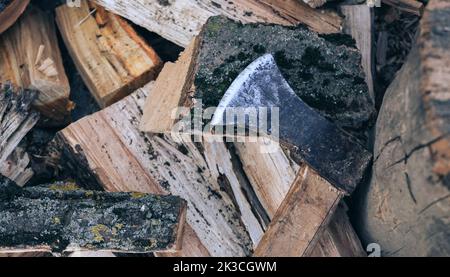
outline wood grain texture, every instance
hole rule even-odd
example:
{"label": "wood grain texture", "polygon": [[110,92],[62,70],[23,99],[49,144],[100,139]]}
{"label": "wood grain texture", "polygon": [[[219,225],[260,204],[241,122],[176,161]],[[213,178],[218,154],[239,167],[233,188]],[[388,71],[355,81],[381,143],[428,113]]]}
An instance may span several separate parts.
{"label": "wood grain texture", "polygon": [[167,2],[162,2],[150,0],[127,1],[121,0],[96,0],[96,2],[111,11],[122,16],[143,27],[181,46],[187,46],[192,39],[199,33],[203,25],[210,16],[222,14],[230,18],[244,22],[255,22],[272,23],[286,25],[294,25],[302,23],[321,33],[340,33],[341,19],[336,13],[325,11],[318,11],[297,0],[238,0],[234,1],[218,0],[213,2],[208,0],[175,0]]}
{"label": "wood grain texture", "polygon": [[4,162],[0,164],[0,174],[6,177],[14,182],[19,186],[23,186],[33,177],[34,173],[33,169],[30,166],[30,158],[23,148],[17,147],[11,154]]}
{"label": "wood grain texture", "polygon": [[[109,191],[133,191],[165,194],[170,193],[180,196],[188,201],[187,221],[194,231],[199,240],[186,243],[196,249],[183,249],[184,254],[201,256],[206,252],[213,256],[245,256],[250,254],[252,247],[251,239],[242,223],[237,209],[229,195],[221,189],[221,186],[214,176],[198,145],[191,141],[190,136],[174,138],[167,136],[150,136],[139,131],[138,127],[146,97],[151,91],[152,83],[132,95],[98,113],[78,121],[59,133],[58,137],[75,159],[75,168],[82,168],[93,173],[95,181]],[[94,181],[86,179],[86,184]],[[194,254],[194,250],[202,251]],[[201,243],[204,247],[198,247]]]}
{"label": "wood grain texture", "polygon": [[[256,143],[235,143],[236,152],[239,157],[245,172],[268,215],[272,219],[289,191],[301,167],[294,162],[279,146],[262,142]],[[309,256],[318,257],[361,257],[366,256],[360,241],[353,228],[346,214],[344,205],[341,203],[329,224],[325,229],[316,245]]]}
{"label": "wood grain texture", "polygon": [[1,173],[12,179],[17,179],[21,181],[20,183],[22,186],[32,172],[22,172],[22,169],[28,165],[18,164],[15,165],[14,160],[16,154],[20,156],[18,152],[17,147],[22,140],[27,134],[37,123],[39,119],[39,114],[31,109],[31,104],[37,96],[34,92],[24,91],[15,92],[10,88],[5,88],[0,85],[0,163]]}
{"label": "wood grain texture", "polygon": [[272,221],[255,251],[254,255],[258,257],[291,257],[306,256],[312,252],[324,229],[331,218],[340,201],[343,197],[343,193],[336,189],[316,173],[312,171],[309,167],[305,166],[300,171],[289,192],[274,216]]}
{"label": "wood grain texture", "polygon": [[380,244],[383,256],[450,256],[449,226],[450,202],[449,184],[450,164],[450,119],[448,115],[450,89],[446,80],[450,80],[450,44],[448,27],[450,23],[450,2],[442,0],[430,0],[420,23],[418,39],[405,64],[395,79],[387,90],[377,123],[374,149],[375,157],[370,185],[358,198],[362,200],[358,206],[359,218],[358,225],[365,241],[376,241]]}
{"label": "wood grain texture", "polygon": [[365,4],[360,5],[342,5],[340,8],[345,17],[344,24],[344,32],[352,36],[355,40],[357,46],[361,53],[362,58],[361,62],[365,72],[365,79],[369,88],[369,92],[375,104],[374,79],[374,65],[375,67],[374,59],[375,57],[373,47],[374,46],[373,35],[374,21],[373,10]]}
{"label": "wood grain texture", "polygon": [[360,240],[353,228],[346,213],[347,207],[341,202],[330,222],[324,230],[317,244],[308,256],[313,257],[367,257],[367,253],[365,252]]}
{"label": "wood grain texture", "polygon": [[138,88],[155,79],[162,65],[161,61],[156,53],[134,30],[126,21],[118,16],[108,12],[102,8],[84,0],[82,0],[80,8],[63,5],[56,9],[56,20],[65,43],[85,83],[100,106],[104,108],[128,95]]}
{"label": "wood grain texture", "polygon": [[24,12],[30,1],[31,0],[23,0],[21,1],[13,1],[4,10],[0,12],[0,34],[2,33],[14,24],[21,14]]}
{"label": "wood grain texture", "polygon": [[[10,82],[16,86],[31,89],[35,89],[39,91],[38,98],[34,104],[43,116],[48,119],[44,122],[49,125],[61,125],[67,123],[70,118],[70,112],[74,105],[69,101],[70,91],[70,86],[63,65],[54,23],[49,15],[41,11],[37,7],[30,6],[17,23],[11,28],[0,36],[0,83]],[[47,71],[39,70],[45,60],[51,64],[51,72]],[[39,56],[40,49],[42,49]]]}
{"label": "wood grain texture", "polygon": [[177,108],[183,107],[191,87],[195,62],[194,61],[197,55],[198,45],[198,40],[194,39],[181,55],[175,63],[167,62],[158,77],[152,90],[151,95],[148,99],[145,106],[140,128],[142,131],[152,133],[166,133],[170,132],[177,118]]}

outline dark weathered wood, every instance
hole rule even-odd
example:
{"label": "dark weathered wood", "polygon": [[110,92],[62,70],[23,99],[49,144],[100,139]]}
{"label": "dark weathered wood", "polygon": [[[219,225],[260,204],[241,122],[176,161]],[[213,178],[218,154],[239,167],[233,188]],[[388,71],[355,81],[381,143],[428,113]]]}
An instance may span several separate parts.
{"label": "dark weathered wood", "polygon": [[111,251],[133,253],[142,253],[160,251],[177,251],[181,246],[181,235],[183,231],[186,203],[179,198],[172,196],[157,196],[140,193],[112,193],[82,190],[74,184],[59,184],[21,189],[11,182],[3,180],[0,186],[0,236],[1,252],[35,249],[40,249],[48,247],[57,253],[81,250]]}
{"label": "dark weathered wood", "polygon": [[450,79],[450,39],[448,27],[450,24],[450,2],[441,0],[431,0],[427,6],[420,25],[420,33],[416,47],[410,54],[406,63],[386,93],[376,128],[375,155],[371,185],[360,196],[362,203],[356,210],[360,212],[360,231],[365,242],[380,244],[383,256],[450,256],[450,227],[448,219],[450,208],[449,178],[450,174],[450,121],[448,110],[450,104],[448,80]]}
{"label": "dark weathered wood", "polygon": [[0,85],[0,173],[8,177],[19,181],[19,185],[24,185],[28,181],[32,174],[27,168],[25,173],[21,171],[29,166],[26,159],[19,163],[14,162],[20,160],[14,158],[21,156],[19,152],[15,152],[18,145],[31,129],[35,126],[39,119],[39,114],[31,109],[31,105],[36,97],[36,92],[30,91],[17,90],[8,85]]}

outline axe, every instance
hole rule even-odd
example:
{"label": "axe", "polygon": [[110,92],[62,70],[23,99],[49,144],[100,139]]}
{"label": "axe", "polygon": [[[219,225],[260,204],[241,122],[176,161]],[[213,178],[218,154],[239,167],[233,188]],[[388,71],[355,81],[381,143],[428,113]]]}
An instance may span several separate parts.
{"label": "axe", "polygon": [[[275,134],[283,147],[288,149],[293,160],[301,165],[295,181],[260,242],[255,251],[255,256],[307,256],[313,248],[321,232],[329,221],[341,199],[345,196],[351,194],[362,179],[365,172],[371,161],[372,156],[355,138],[326,119],[300,99],[285,80],[272,55],[266,54],[253,62],[241,73],[226,92],[217,109],[210,124],[213,128],[228,127],[251,129],[260,129],[260,120],[253,121],[248,119],[252,109],[272,111],[274,107],[278,110],[277,114],[270,113],[267,118],[277,116],[278,120],[278,126],[270,125],[266,133],[273,138]],[[239,121],[234,117],[229,116],[232,110],[238,110],[247,114],[244,121]],[[261,119],[259,112],[257,117]]]}

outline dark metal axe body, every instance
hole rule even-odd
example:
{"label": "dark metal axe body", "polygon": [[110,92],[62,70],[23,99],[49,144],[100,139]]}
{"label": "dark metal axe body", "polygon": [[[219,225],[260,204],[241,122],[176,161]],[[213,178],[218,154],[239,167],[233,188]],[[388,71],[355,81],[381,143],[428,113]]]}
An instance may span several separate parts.
{"label": "dark metal axe body", "polygon": [[[227,117],[227,111],[231,109],[254,108],[263,108],[267,109],[278,108],[279,112],[279,120],[278,133],[281,144],[288,147],[294,160],[302,165],[296,180],[282,205],[279,209],[265,235],[261,241],[255,254],[259,256],[290,256],[307,255],[317,239],[319,233],[326,225],[342,197],[351,194],[362,179],[365,171],[371,162],[372,156],[356,139],[323,117],[299,98],[292,89],[282,75],[272,55],[268,54],[261,57],[248,66],[237,78],[225,94],[210,124],[214,127],[239,124],[234,119],[230,121]],[[245,121],[245,127],[250,129],[259,127],[249,121]]]}

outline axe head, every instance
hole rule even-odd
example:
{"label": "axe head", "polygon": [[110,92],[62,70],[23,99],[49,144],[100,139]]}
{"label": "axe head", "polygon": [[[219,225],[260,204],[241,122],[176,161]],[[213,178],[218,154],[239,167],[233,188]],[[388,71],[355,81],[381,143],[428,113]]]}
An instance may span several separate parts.
{"label": "axe head", "polygon": [[[291,151],[292,158],[299,163],[306,163],[337,188],[347,194],[351,194],[361,180],[373,156],[353,137],[322,116],[299,98],[292,89],[282,75],[272,55],[266,54],[256,60],[245,69],[232,84],[225,94],[216,111],[211,122],[212,127],[228,125],[233,125],[237,128],[245,128],[250,129],[257,128],[261,121],[261,112],[277,110],[277,122],[271,121],[268,133],[272,135],[276,134],[281,144],[288,147]],[[231,113],[235,114],[236,110],[242,113],[253,113],[255,109],[259,110],[257,122],[249,120],[239,121],[228,116]],[[249,118],[255,114],[239,114],[238,117]],[[274,117],[274,113],[266,117]]]}

